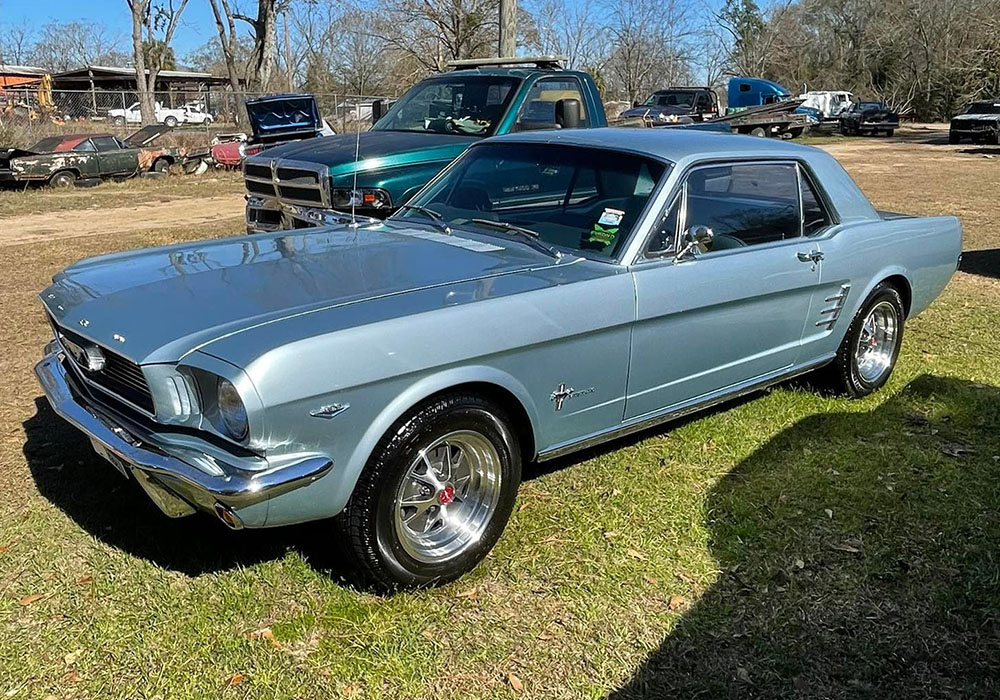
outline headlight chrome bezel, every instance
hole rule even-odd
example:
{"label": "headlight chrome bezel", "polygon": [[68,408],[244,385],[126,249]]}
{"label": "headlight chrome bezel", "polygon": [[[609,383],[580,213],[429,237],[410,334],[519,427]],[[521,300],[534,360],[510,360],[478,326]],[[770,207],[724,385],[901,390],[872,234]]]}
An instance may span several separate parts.
{"label": "headlight chrome bezel", "polygon": [[381,188],[359,187],[355,189],[348,187],[335,187],[330,189],[330,197],[331,207],[336,210],[343,211],[348,210],[353,206],[358,209],[373,211],[388,211],[392,209],[392,198],[388,191]]}

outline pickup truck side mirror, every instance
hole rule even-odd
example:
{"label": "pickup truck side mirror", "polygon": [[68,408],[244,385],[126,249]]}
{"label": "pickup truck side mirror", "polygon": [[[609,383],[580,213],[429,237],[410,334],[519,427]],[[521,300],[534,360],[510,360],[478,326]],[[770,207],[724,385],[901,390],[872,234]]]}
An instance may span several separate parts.
{"label": "pickup truck side mirror", "polygon": [[555,104],[555,121],[562,129],[571,129],[580,127],[581,119],[581,104],[579,100],[570,98],[559,99]]}
{"label": "pickup truck side mirror", "polygon": [[682,239],[685,245],[675,256],[675,262],[681,262],[687,259],[694,259],[697,255],[705,253],[711,249],[714,238],[714,233],[711,228],[703,225],[696,225],[689,228],[683,235]]}
{"label": "pickup truck side mirror", "polygon": [[381,119],[384,115],[386,110],[384,100],[379,99],[372,101],[371,110],[372,120],[373,124]]}

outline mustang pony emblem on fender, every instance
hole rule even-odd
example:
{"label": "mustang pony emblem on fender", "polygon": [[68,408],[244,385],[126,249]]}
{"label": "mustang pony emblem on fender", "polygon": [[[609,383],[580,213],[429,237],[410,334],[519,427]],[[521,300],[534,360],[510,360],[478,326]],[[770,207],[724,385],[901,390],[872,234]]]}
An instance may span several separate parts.
{"label": "mustang pony emblem on fender", "polygon": [[574,398],[592,393],[596,390],[592,387],[586,389],[577,391],[571,387],[567,387],[565,383],[561,383],[557,389],[550,395],[550,400],[554,402],[556,411],[560,411],[565,400],[570,398]]}

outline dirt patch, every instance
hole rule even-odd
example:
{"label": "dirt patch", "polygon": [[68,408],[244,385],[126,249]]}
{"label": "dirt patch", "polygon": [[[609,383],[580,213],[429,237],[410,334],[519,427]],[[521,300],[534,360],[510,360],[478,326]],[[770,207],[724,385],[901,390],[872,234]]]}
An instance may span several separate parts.
{"label": "dirt patch", "polygon": [[[233,233],[240,232],[245,203],[240,196],[216,196],[204,198],[189,198],[125,207],[75,211],[70,215],[66,212],[34,214],[11,217],[4,220],[0,235],[0,247],[43,241],[61,240],[113,233],[128,234],[140,231],[184,227],[190,225],[234,219]],[[197,237],[196,230],[191,232],[193,237]]]}

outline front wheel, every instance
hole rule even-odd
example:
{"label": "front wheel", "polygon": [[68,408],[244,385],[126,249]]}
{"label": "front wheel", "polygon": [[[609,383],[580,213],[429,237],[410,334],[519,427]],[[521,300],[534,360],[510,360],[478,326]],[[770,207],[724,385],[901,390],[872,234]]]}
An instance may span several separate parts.
{"label": "front wheel", "polygon": [[835,392],[854,398],[864,397],[880,389],[888,380],[895,366],[901,346],[905,317],[902,299],[898,290],[888,282],[882,282],[873,290],[852,321],[839,348],[834,362],[826,369],[828,377],[827,383]]}
{"label": "front wheel", "polygon": [[165,158],[158,158],[152,165],[150,169],[153,172],[168,175],[170,171],[171,165],[170,161]]}
{"label": "front wheel", "polygon": [[52,175],[49,181],[49,185],[53,188],[68,188],[74,186],[77,181],[77,177],[75,173],[71,171],[61,171]]}
{"label": "front wheel", "polygon": [[474,568],[494,546],[509,519],[520,480],[521,458],[518,440],[504,409],[475,394],[456,393],[432,399],[396,423],[386,434],[363,471],[338,522],[347,535],[348,553],[360,581],[383,591],[439,584],[454,580]]}

